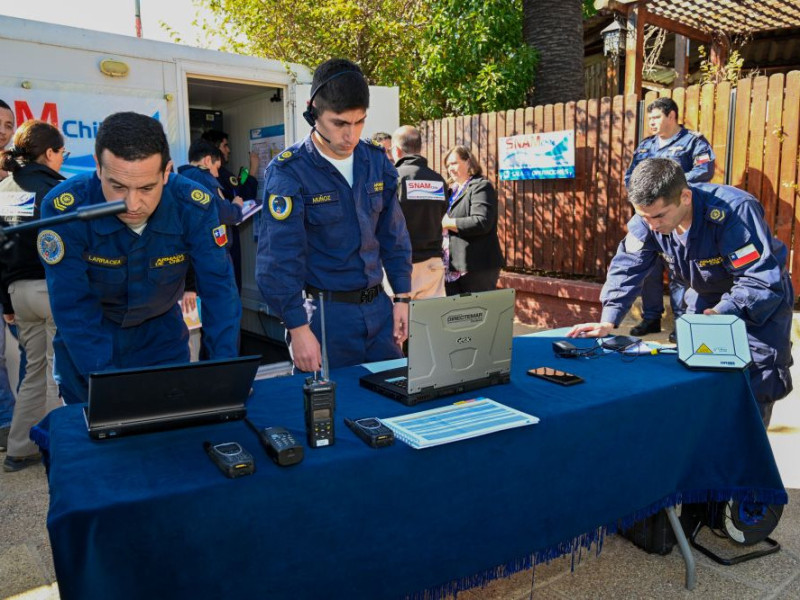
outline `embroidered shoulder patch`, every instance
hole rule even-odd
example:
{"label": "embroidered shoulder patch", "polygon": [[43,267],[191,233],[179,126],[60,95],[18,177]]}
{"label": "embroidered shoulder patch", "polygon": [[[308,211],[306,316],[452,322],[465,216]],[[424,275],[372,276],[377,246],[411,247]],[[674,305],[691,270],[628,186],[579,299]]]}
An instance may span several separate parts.
{"label": "embroidered shoulder patch", "polygon": [[708,153],[704,153],[704,154],[699,155],[695,158],[694,163],[696,165],[701,165],[710,162],[711,159],[709,154]]}
{"label": "embroidered shoulder patch", "polygon": [[236,187],[238,183],[237,178],[233,175],[229,177],[229,181],[231,185],[231,186]]}
{"label": "embroidered shoulder patch", "polygon": [[280,153],[277,157],[277,161],[282,162],[292,157],[293,156],[293,152],[289,150],[284,150],[284,151]]}
{"label": "embroidered shoulder patch", "polygon": [[63,211],[70,206],[74,205],[74,196],[69,193],[63,193],[55,199],[53,203],[55,208],[60,211]]}
{"label": "embroidered shoulder patch", "polygon": [[208,205],[211,199],[210,195],[206,192],[199,189],[193,189],[190,195],[191,199],[197,203],[203,205]]}
{"label": "embroidered shoulder patch", "polygon": [[220,247],[224,247],[228,241],[226,225],[222,224],[222,225],[212,229],[212,233],[215,243]]}
{"label": "embroidered shoulder patch", "polygon": [[292,211],[293,206],[291,197],[272,194],[269,196],[268,205],[269,211],[273,218],[277,220],[283,220],[289,217]]}
{"label": "embroidered shoulder patch", "polygon": [[59,235],[55,231],[49,230],[42,230],[37,237],[37,249],[40,256],[45,263],[51,265],[56,264],[62,260],[65,253],[65,249],[63,241]]}
{"label": "embroidered shoulder patch", "polygon": [[760,254],[756,247],[751,243],[737,250],[729,255],[729,258],[734,268],[740,268],[752,263],[760,258]]}
{"label": "embroidered shoulder patch", "polygon": [[708,219],[716,223],[722,223],[726,216],[726,211],[716,208],[712,208],[707,214]]}

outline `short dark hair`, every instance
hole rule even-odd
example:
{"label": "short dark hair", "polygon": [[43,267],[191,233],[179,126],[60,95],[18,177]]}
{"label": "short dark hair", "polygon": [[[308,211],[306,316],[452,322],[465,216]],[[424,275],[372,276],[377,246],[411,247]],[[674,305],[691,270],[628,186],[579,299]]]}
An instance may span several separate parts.
{"label": "short dark hair", "polygon": [[221,130],[211,129],[206,131],[201,135],[201,139],[205,140],[211,143],[216,147],[220,146],[224,140],[229,139],[228,133]]}
{"label": "short dark hair", "polygon": [[669,116],[670,112],[675,112],[676,120],[678,116],[678,106],[673,99],[666,97],[659,97],[647,106],[647,111],[648,113],[654,110],[660,110],[665,116]]}
{"label": "short dark hair", "polygon": [[169,146],[163,127],[157,119],[149,116],[133,112],[120,112],[108,116],[101,124],[98,130],[95,146],[95,151],[98,163],[102,162],[102,150],[107,150],[116,156],[127,161],[137,161],[146,159],[154,155],[161,155],[161,172],[165,170],[170,158]]}
{"label": "short dark hair", "polygon": [[317,117],[327,110],[338,113],[354,109],[369,109],[369,87],[360,67],[351,61],[344,59],[331,59],[318,66],[314,73],[312,83],[313,110]]}
{"label": "short dark hair", "polygon": [[199,138],[190,145],[188,152],[188,159],[190,163],[198,162],[207,156],[211,156],[215,160],[221,160],[222,156],[219,148],[210,142],[202,138]]}
{"label": "short dark hair", "polygon": [[4,109],[11,110],[11,107],[5,102],[1,99],[0,100],[0,109]]}
{"label": "short dark hair", "polygon": [[664,204],[678,204],[682,189],[687,189],[688,185],[684,173],[680,164],[668,158],[650,158],[644,160],[637,165],[630,178],[628,189],[628,199],[634,206],[647,207],[652,205],[659,199],[663,199]]}
{"label": "short dark hair", "polygon": [[0,168],[12,173],[23,165],[33,163],[50,149],[57,151],[64,147],[64,139],[58,129],[49,123],[39,120],[29,120],[21,125],[14,134],[12,148],[0,152]]}
{"label": "short dark hair", "polygon": [[407,125],[399,128],[394,133],[392,138],[393,144],[405,154],[420,154],[422,149],[422,139],[419,130],[412,126]]}
{"label": "short dark hair", "polygon": [[384,132],[377,132],[372,135],[371,140],[379,143],[387,140],[391,141],[392,139],[391,134]]}
{"label": "short dark hair", "polygon": [[[469,149],[461,145],[456,145],[447,152],[443,159],[443,163],[446,163],[451,154],[455,153],[458,157],[467,162],[468,166],[468,171],[470,176],[482,176],[482,169],[477,159]],[[452,180],[448,172],[448,180],[451,184]],[[445,171],[447,170],[445,166]]]}

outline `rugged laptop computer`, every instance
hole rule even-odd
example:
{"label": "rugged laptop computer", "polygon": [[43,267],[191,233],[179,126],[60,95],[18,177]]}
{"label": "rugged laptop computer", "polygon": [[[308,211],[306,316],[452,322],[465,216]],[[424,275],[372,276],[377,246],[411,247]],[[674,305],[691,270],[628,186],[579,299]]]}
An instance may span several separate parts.
{"label": "rugged laptop computer", "polygon": [[511,288],[484,292],[412,301],[409,312],[408,366],[363,376],[360,380],[361,386],[380,393],[408,405],[509,381],[510,373],[515,291]]}

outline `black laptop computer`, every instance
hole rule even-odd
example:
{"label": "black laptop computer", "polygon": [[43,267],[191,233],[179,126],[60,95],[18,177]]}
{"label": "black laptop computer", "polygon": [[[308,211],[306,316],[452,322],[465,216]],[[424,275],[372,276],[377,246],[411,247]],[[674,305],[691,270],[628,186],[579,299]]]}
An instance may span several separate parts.
{"label": "black laptop computer", "polygon": [[515,291],[511,289],[490,291],[414,301],[410,303],[409,316],[408,365],[360,377],[360,385],[408,405],[412,405],[444,396],[509,382],[510,374]]}
{"label": "black laptop computer", "polygon": [[194,425],[241,419],[246,416],[245,402],[248,397],[261,357],[256,355],[237,358],[90,373],[88,406],[84,409],[89,435],[95,439],[106,439],[130,434],[151,432]]}

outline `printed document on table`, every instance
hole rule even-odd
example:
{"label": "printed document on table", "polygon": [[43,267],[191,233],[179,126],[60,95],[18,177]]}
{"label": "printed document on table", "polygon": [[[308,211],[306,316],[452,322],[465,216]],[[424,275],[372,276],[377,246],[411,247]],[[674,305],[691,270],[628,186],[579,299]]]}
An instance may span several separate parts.
{"label": "printed document on table", "polygon": [[416,449],[429,447],[475,437],[507,429],[539,423],[538,418],[506,406],[488,398],[481,398],[459,402],[450,406],[379,420],[392,430],[396,437]]}

